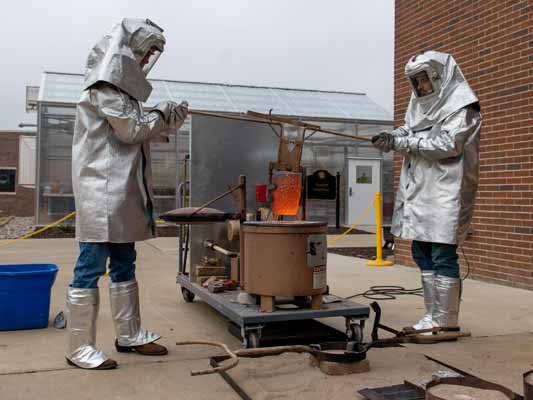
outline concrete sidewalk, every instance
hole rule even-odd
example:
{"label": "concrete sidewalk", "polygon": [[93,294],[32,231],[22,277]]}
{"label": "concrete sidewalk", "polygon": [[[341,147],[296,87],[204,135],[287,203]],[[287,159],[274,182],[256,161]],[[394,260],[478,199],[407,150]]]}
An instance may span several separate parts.
{"label": "concrete sidewalk", "polygon": [[[160,238],[138,244],[137,276],[140,283],[143,325],[159,332],[170,352],[166,357],[142,357],[137,355],[117,353],[113,347],[114,333],[110,316],[107,289],[107,278],[101,280],[101,303],[97,344],[120,364],[115,371],[86,371],[67,366],[63,358],[65,331],[52,328],[22,331],[0,332],[0,399],[52,398],[57,399],[147,399],[238,399],[238,395],[218,376],[189,377],[190,370],[208,368],[210,358],[217,350],[199,346],[175,347],[175,340],[204,338],[222,341],[236,349],[241,343],[227,332],[226,320],[200,300],[190,304],[183,301],[175,283],[176,267],[176,238]],[[280,358],[248,360],[231,373],[240,384],[246,385],[253,398],[292,398],[319,399],[326,395],[332,399],[354,398],[357,388],[397,384],[406,379],[417,380],[445,367],[425,359],[421,353],[425,353],[487,379],[503,383],[521,393],[520,373],[533,367],[533,323],[533,296],[532,292],[468,280],[465,284],[461,318],[463,329],[472,331],[474,338],[451,343],[428,346],[416,345],[401,349],[371,350],[368,356],[371,364],[370,373],[345,377],[328,377],[308,366],[304,355],[290,355]],[[64,308],[65,294],[77,255],[77,243],[70,239],[28,239],[0,249],[1,263],[56,263],[60,268],[53,290],[50,317]],[[410,289],[419,286],[418,270],[406,267],[370,268],[364,266],[365,260],[329,254],[328,280],[332,292],[341,296],[363,292],[373,285],[400,285]],[[380,301],[383,311],[383,323],[400,328],[412,323],[421,316],[423,307],[422,297],[403,296],[394,301]],[[328,324],[344,330],[344,319],[327,319]],[[490,353],[490,359],[484,360],[473,356]],[[521,355],[517,364],[508,354]],[[368,299],[357,297],[355,301],[369,303]]]}

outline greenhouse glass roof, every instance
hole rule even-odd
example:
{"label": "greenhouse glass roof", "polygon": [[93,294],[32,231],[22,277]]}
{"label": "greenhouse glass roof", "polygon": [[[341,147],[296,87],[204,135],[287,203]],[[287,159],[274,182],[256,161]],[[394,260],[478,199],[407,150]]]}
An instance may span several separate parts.
{"label": "greenhouse glass roof", "polygon": [[[154,88],[146,105],[151,106],[168,99],[178,102],[187,99],[190,108],[195,110],[237,113],[244,113],[248,110],[267,112],[271,109],[274,114],[297,117],[322,118],[333,119],[391,122],[393,117],[389,112],[375,103],[364,93],[331,92],[325,91],[293,89],[193,82],[152,79],[151,83]],[[43,72],[38,101],[50,103],[76,103],[82,91],[83,75],[66,73]]]}

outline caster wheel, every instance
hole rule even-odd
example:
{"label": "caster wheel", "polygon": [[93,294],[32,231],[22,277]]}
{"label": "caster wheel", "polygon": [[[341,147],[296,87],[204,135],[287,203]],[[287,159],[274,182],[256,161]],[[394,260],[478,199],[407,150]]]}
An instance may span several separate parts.
{"label": "caster wheel", "polygon": [[192,303],[194,301],[195,295],[194,293],[183,287],[182,286],[181,290],[184,301],[188,303]]}
{"label": "caster wheel", "polygon": [[259,335],[256,333],[249,333],[246,338],[245,343],[245,347],[248,348],[257,348],[260,346],[260,342]]}

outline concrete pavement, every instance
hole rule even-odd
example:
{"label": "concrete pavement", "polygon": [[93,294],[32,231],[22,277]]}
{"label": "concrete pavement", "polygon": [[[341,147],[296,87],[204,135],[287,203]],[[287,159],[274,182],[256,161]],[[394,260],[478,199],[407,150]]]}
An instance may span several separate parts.
{"label": "concrete pavement", "polygon": [[[175,341],[196,338],[205,338],[222,341],[234,348],[240,347],[240,342],[228,333],[226,321],[203,302],[185,303],[175,285],[176,265],[176,238],[161,238],[138,244],[137,276],[140,283],[143,326],[157,330],[163,337],[161,343],[169,347],[170,354],[165,357],[142,357],[137,355],[116,353],[113,347],[114,334],[110,315],[107,290],[107,277],[101,280],[101,306],[97,342],[100,347],[119,362],[120,368],[114,371],[85,371],[67,366],[63,358],[65,331],[52,328],[22,331],[0,332],[0,399],[52,398],[57,399],[147,399],[237,399],[237,394],[217,375],[193,378],[189,376],[190,369],[208,368],[208,359],[218,350],[199,346],[175,347]],[[521,386],[518,373],[533,368],[533,295],[528,291],[468,280],[465,284],[461,318],[463,329],[472,331],[474,338],[452,343],[429,346],[414,345],[403,349],[372,350],[369,354],[372,369],[369,373],[347,377],[325,378],[306,364],[305,355],[291,355],[282,358],[248,360],[231,374],[241,383],[256,382],[247,389],[258,398],[324,398],[325,392],[344,393],[345,398],[355,398],[355,387],[399,384],[404,379],[426,376],[443,367],[424,358],[420,353],[427,353],[444,362],[448,361],[487,379],[504,383],[519,392]],[[60,268],[53,290],[50,318],[63,308],[65,295],[77,254],[77,243],[71,239],[28,239],[0,249],[0,263],[56,263]],[[390,268],[371,268],[364,266],[365,260],[329,254],[328,279],[332,293],[344,296],[362,292],[374,285],[399,285],[412,289],[420,284],[416,269],[398,266]],[[423,307],[422,297],[404,296],[394,301],[381,301],[384,323],[396,327],[408,325],[421,316]],[[343,329],[344,319],[328,319],[327,324]],[[323,382],[316,394],[307,390],[318,382]],[[489,361],[473,357],[484,352],[490,354]],[[516,363],[508,354],[520,354],[520,363]],[[357,297],[356,302],[369,303],[368,299]],[[288,375],[295,384],[291,386],[286,382]],[[286,388],[284,395],[277,388]]]}

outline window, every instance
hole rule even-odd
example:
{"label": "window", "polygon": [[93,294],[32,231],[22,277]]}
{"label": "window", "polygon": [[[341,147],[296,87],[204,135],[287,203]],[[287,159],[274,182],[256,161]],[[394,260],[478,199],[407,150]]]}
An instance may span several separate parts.
{"label": "window", "polygon": [[16,177],[16,168],[0,168],[0,193],[15,193]]}

